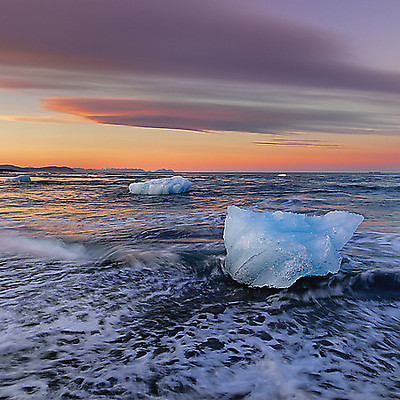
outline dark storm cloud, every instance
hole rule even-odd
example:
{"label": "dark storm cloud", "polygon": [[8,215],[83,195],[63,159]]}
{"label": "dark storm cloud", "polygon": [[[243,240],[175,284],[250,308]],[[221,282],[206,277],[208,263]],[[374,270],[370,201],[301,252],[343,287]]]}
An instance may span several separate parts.
{"label": "dark storm cloud", "polygon": [[0,62],[9,65],[42,66],[51,68],[131,73],[135,75],[198,78],[320,87],[394,92],[400,93],[400,74],[371,70],[347,61],[348,51],[338,39],[325,32],[277,19],[266,14],[263,2],[232,0],[206,0],[198,1],[176,0],[91,0],[69,1],[39,0],[1,0],[0,5]]}

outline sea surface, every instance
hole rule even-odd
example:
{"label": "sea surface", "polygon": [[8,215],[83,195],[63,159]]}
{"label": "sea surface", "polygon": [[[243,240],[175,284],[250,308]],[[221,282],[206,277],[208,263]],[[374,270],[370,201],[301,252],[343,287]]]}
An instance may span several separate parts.
{"label": "sea surface", "polygon": [[[185,173],[194,184],[188,194],[138,197],[128,193],[128,183],[166,176],[158,174],[116,175],[95,174],[53,175],[32,175],[32,183],[3,183],[7,175],[0,176],[0,399],[309,399],[400,399],[400,173],[289,173],[284,178],[275,173]],[[320,215],[332,210],[343,210],[362,214],[366,218],[344,250],[340,273],[323,277],[302,278],[287,290],[250,289],[236,283],[222,273],[225,251],[222,237],[227,205],[234,205],[254,210],[277,210]]]}

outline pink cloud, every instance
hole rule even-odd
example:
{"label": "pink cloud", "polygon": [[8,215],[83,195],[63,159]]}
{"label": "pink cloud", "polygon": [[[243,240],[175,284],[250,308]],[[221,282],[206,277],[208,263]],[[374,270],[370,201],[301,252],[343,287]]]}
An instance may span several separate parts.
{"label": "pink cloud", "polygon": [[242,105],[218,105],[194,102],[163,101],[139,99],[97,98],[63,97],[44,99],[42,106],[45,110],[55,111],[81,117],[100,124],[120,125],[129,126],[196,131],[219,132],[229,131],[273,134],[284,131],[297,130],[303,127],[333,125],[340,118],[341,122],[350,125],[363,119],[358,114],[329,111],[322,111],[288,110],[277,108],[253,107],[246,107]]}
{"label": "pink cloud", "polygon": [[0,77],[0,89],[32,89],[38,87],[34,84],[26,81],[11,79],[1,79]]}

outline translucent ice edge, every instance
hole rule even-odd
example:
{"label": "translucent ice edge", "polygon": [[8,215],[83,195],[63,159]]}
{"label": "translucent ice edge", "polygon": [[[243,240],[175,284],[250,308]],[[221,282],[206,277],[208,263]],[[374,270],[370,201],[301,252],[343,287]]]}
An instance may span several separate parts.
{"label": "translucent ice edge", "polygon": [[339,271],[341,260],[341,256],[338,251],[348,242],[357,228],[364,219],[362,215],[341,211],[330,212],[323,216],[310,216],[286,212],[256,212],[241,209],[235,206],[228,207],[224,230],[224,242],[227,253],[224,268],[225,273],[229,274],[234,280],[252,287],[262,287],[287,288],[300,278],[307,276],[320,276]]}
{"label": "translucent ice edge", "polygon": [[191,188],[192,184],[189,180],[180,176],[174,176],[170,178],[153,179],[148,181],[143,182],[139,182],[133,183],[129,185],[129,189],[130,193],[135,194],[150,195],[171,194],[175,194],[187,192]]}
{"label": "translucent ice edge", "polygon": [[7,182],[31,182],[31,179],[29,175],[20,175],[12,178],[8,178],[4,181]]}

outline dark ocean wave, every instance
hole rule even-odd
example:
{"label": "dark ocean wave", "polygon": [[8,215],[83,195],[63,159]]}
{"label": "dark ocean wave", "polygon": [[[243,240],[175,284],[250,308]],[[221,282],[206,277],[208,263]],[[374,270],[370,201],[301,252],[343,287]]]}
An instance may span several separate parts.
{"label": "dark ocean wave", "polygon": [[[159,176],[150,175],[32,176],[33,182],[27,185],[0,185],[0,397],[13,399],[36,398],[151,399],[264,399],[267,393],[270,398],[283,399],[343,398],[376,399],[395,398],[395,390],[400,384],[398,376],[400,337],[399,299],[400,289],[400,211],[398,193],[400,176],[395,174],[313,174],[287,173],[287,177],[278,177],[277,173],[221,174],[190,173],[184,175],[194,183],[187,195],[169,196],[133,196],[126,189],[130,182]],[[320,215],[333,209],[361,213],[366,219],[344,250],[340,272],[326,276],[302,278],[288,289],[251,289],[237,283],[222,272],[225,254],[222,236],[226,207],[232,204],[255,210],[278,210]]]}

